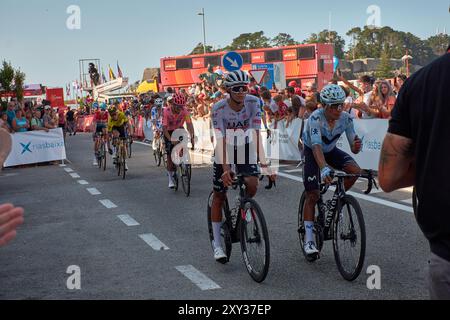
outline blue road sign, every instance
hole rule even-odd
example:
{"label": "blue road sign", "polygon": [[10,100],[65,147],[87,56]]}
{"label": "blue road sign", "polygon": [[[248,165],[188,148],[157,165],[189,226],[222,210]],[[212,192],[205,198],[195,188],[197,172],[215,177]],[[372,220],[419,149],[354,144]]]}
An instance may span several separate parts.
{"label": "blue road sign", "polygon": [[224,55],[222,63],[224,68],[228,71],[231,72],[233,71],[240,70],[243,64],[243,59],[241,55],[239,53],[235,52],[229,52],[225,55]]}

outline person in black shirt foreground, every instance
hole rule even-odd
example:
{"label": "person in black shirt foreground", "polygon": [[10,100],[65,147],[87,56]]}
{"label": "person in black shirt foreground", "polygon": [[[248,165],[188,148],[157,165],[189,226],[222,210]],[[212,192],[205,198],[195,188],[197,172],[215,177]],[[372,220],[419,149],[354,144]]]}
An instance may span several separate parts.
{"label": "person in black shirt foreground", "polygon": [[399,93],[398,99],[392,113],[389,128],[382,147],[379,168],[379,181],[383,191],[390,192],[398,189],[415,185],[417,190],[418,202],[417,221],[424,234],[429,241],[431,250],[431,258],[429,264],[429,285],[431,299],[450,299],[450,171],[448,167],[450,160],[450,46],[447,53],[416,73],[406,81]]}

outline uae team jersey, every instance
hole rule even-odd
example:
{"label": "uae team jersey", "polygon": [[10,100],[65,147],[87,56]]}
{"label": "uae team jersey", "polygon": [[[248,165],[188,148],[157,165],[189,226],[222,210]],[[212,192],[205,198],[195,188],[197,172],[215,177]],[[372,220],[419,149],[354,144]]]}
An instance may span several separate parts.
{"label": "uae team jersey", "polygon": [[215,130],[219,130],[224,137],[226,134],[226,130],[235,130],[242,129],[244,132],[250,129],[261,130],[261,117],[260,100],[253,96],[247,95],[244,101],[244,106],[241,111],[237,112],[231,109],[228,103],[228,99],[222,100],[215,104],[212,111],[212,116],[213,126]]}
{"label": "uae team jersey", "polygon": [[312,113],[308,120],[306,127],[303,134],[303,140],[305,145],[311,149],[315,145],[321,145],[322,147],[323,153],[327,153],[333,150],[336,146],[337,142],[343,133],[345,132],[350,145],[352,145],[356,136],[352,116],[346,112],[342,112],[340,119],[336,121],[334,128],[331,130],[325,117],[324,109],[319,109]]}
{"label": "uae team jersey", "polygon": [[178,129],[183,127],[184,123],[191,123],[191,120],[189,112],[184,108],[182,108],[180,112],[177,114],[172,112],[172,108],[170,107],[166,107],[168,108],[164,108],[163,115],[163,126],[169,131],[174,131]]}

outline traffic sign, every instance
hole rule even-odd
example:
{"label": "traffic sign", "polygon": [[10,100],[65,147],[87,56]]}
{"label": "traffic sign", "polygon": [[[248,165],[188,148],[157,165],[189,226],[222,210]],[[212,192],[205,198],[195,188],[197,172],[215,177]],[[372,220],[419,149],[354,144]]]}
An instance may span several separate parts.
{"label": "traffic sign", "polygon": [[224,55],[222,62],[223,67],[228,71],[230,72],[240,70],[243,64],[243,59],[241,55],[239,53],[235,52],[228,52],[228,53]]}
{"label": "traffic sign", "polygon": [[260,69],[258,70],[250,70],[249,73],[251,76],[252,77],[254,78],[258,85],[260,85],[263,81],[267,73],[267,69]]}

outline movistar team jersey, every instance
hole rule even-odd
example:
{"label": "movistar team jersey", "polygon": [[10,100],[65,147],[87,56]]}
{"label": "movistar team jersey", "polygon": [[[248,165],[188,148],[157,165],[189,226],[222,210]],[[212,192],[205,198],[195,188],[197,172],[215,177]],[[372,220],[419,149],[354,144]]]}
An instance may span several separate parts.
{"label": "movistar team jersey", "polygon": [[325,109],[319,109],[312,113],[308,120],[306,127],[303,133],[303,140],[305,145],[311,149],[315,145],[321,145],[324,153],[327,153],[333,150],[336,146],[337,142],[343,133],[345,132],[350,145],[352,145],[355,139],[356,135],[353,122],[351,115],[342,111],[340,119],[336,121],[334,128],[331,130],[325,117]]}

